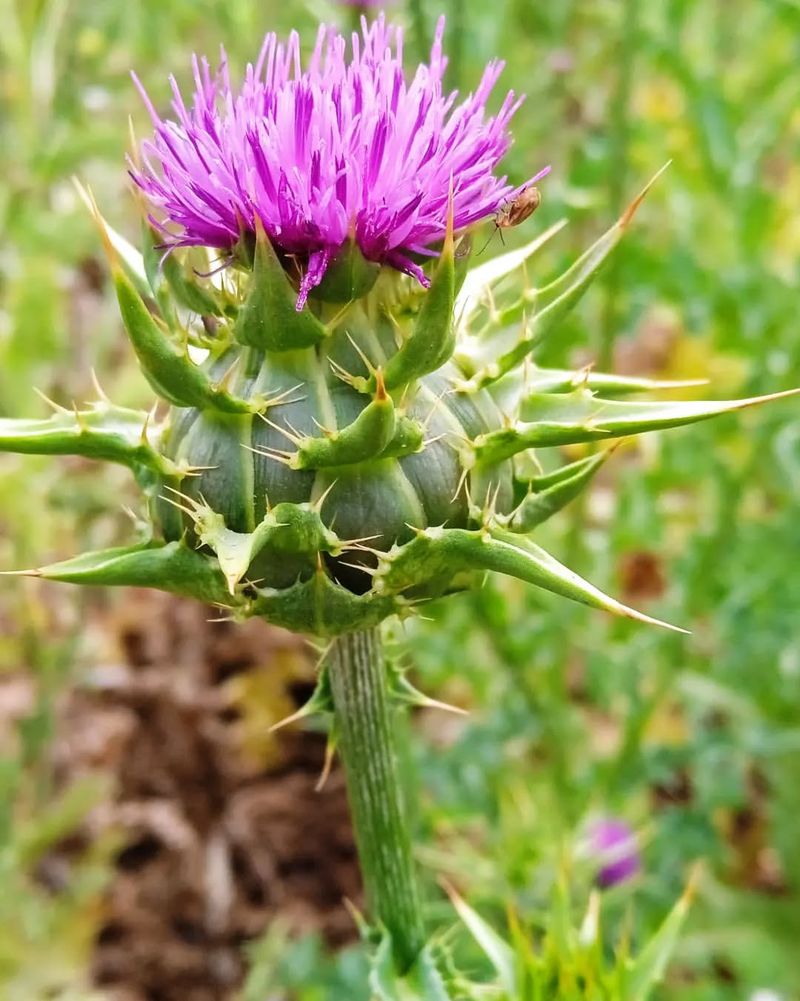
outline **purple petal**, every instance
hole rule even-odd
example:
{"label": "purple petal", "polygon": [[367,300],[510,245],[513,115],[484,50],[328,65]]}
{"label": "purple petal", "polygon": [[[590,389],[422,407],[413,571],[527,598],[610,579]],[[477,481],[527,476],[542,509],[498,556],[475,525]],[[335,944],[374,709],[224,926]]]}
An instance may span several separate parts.
{"label": "purple petal", "polygon": [[521,100],[509,92],[494,118],[485,109],[503,65],[490,62],[475,92],[463,99],[442,89],[447,60],[442,51],[444,19],[438,21],[429,64],[420,65],[409,79],[402,73],[403,32],[379,16],[351,38],[349,59],[347,40],[333,29],[321,26],[306,70],[301,66],[299,38],[294,32],[285,43],[267,35],[254,63],[248,66],[239,87],[232,86],[224,50],[219,71],[213,75],[206,59],[193,58],[194,92],[191,103],[185,101],[177,85],[171,80],[174,119],[161,119],[135,75],[134,80],[154,124],[154,138],[142,144],[142,167],[131,166],[133,179],[146,195],[169,241],[176,246],[207,245],[230,251],[243,231],[254,233],[257,217],[275,244],[305,267],[299,304],[321,280],[333,254],[352,231],[365,257],[409,273],[425,285],[427,277],[411,255],[432,254],[445,235],[449,184],[453,181],[454,226],[458,231],[495,213],[500,203],[546,175],[549,166],[516,190],[494,171],[512,141],[507,128]]}

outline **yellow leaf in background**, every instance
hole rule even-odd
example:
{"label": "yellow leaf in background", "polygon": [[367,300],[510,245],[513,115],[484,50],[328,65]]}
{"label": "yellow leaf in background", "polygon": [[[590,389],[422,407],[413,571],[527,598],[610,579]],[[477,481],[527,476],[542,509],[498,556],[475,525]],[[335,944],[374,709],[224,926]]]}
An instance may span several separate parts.
{"label": "yellow leaf in background", "polygon": [[[772,230],[771,249],[772,266],[788,281],[794,281],[796,263],[800,253],[800,214],[796,211],[782,211],[775,214],[774,225]],[[788,161],[779,179],[780,189],[780,200],[786,206],[797,206],[800,202],[800,164]],[[771,184],[776,184],[774,180],[767,180]]]}
{"label": "yellow leaf in background", "polygon": [[[735,395],[740,389],[747,376],[748,368],[744,359],[736,355],[723,353],[714,349],[710,336],[695,336],[683,333],[675,342],[670,353],[668,364],[659,375],[673,379],[679,378],[683,379],[706,378],[714,388],[714,395],[721,397]],[[700,395],[697,388],[674,391],[674,398],[694,398]]]}
{"label": "yellow leaf in background", "polygon": [[664,77],[660,77],[655,79],[651,79],[637,89],[635,96],[635,104],[637,112],[648,121],[668,124],[683,120],[685,116],[684,94],[677,86],[675,82]]}
{"label": "yellow leaf in background", "polygon": [[682,707],[677,702],[663,702],[654,712],[647,723],[643,742],[648,745],[683,746],[687,741],[689,734],[689,728]]}
{"label": "yellow leaf in background", "polygon": [[283,649],[271,652],[269,665],[253,669],[233,677],[226,686],[232,705],[241,715],[238,726],[242,752],[247,758],[262,767],[272,764],[280,759],[281,731],[270,733],[270,727],[299,709],[291,694],[291,686],[300,683],[313,683],[314,674],[308,658],[300,649]]}

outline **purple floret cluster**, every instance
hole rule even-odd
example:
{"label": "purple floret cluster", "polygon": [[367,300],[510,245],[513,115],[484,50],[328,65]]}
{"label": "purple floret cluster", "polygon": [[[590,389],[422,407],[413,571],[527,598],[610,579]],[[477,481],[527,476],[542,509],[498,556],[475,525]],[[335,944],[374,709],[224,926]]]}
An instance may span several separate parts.
{"label": "purple floret cluster", "polygon": [[588,849],[597,866],[596,881],[601,888],[608,888],[627,881],[639,873],[641,866],[640,854],[635,833],[625,821],[612,817],[606,817],[597,820],[590,828]]}
{"label": "purple floret cluster", "polygon": [[141,145],[141,162],[130,171],[152,207],[154,224],[161,230],[165,247],[202,245],[230,253],[243,235],[255,233],[258,219],[276,247],[297,260],[302,272],[297,308],[301,308],[345,242],[352,237],[366,259],[396,268],[428,284],[421,263],[445,235],[451,186],[456,231],[489,216],[517,191],[493,172],[510,144],[509,123],[522,100],[509,91],[495,116],[488,115],[486,105],[504,64],[490,62],[475,92],[461,100],[442,86],[447,61],[442,50],[444,18],[438,23],[429,63],[419,65],[409,82],[403,74],[403,30],[387,23],[382,15],[348,40],[333,28],[321,25],[313,51],[303,69],[298,35],[293,32],[285,43],[268,33],[255,64],[248,64],[241,86],[233,85],[224,51],[219,71],[213,75],[207,60],[194,57],[194,95],[188,107],[173,77],[173,118],[161,118],[142,87],[138,85],[154,123],[155,136]]}

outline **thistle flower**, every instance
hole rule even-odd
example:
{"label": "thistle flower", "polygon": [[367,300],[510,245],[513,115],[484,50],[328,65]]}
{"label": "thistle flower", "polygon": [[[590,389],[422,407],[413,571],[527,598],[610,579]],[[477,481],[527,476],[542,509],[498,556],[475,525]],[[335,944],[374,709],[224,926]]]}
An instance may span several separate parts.
{"label": "thistle flower", "polygon": [[243,235],[254,239],[259,222],[279,252],[299,262],[300,272],[298,310],[351,240],[368,261],[389,265],[429,285],[421,264],[444,238],[451,185],[454,228],[458,231],[490,215],[515,190],[493,171],[510,144],[509,123],[522,101],[509,91],[494,117],[485,108],[504,64],[490,62],[476,91],[461,101],[442,89],[447,61],[442,52],[444,17],[439,20],[428,65],[420,65],[409,84],[403,76],[403,30],[387,24],[382,14],[370,25],[362,21],[362,37],[353,34],[349,62],[346,39],[333,28],[321,26],[308,65],[302,70],[299,37],[293,32],[285,44],[268,33],[255,65],[249,64],[240,87],[233,86],[224,50],[220,71],[213,77],[207,60],[194,58],[194,97],[189,108],[172,77],[174,120],[162,120],[139,84],[154,123],[155,137],[143,145],[144,167],[132,170],[133,177],[162,218],[158,220],[168,246],[205,245],[231,256]]}
{"label": "thistle flower", "polygon": [[[82,556],[35,572],[53,579],[92,584],[147,584],[214,602],[238,618],[257,615],[294,630],[334,636],[371,627],[390,615],[408,615],[433,598],[469,587],[487,570],[499,571],[613,614],[654,621],[605,595],[537,546],[530,534],[589,484],[611,449],[562,465],[539,457],[563,445],[609,439],[701,420],[762,401],[629,401],[628,395],[675,385],[588,371],[580,373],[540,368],[531,359],[581,296],[626,233],[643,195],[566,272],[535,291],[527,286],[528,260],[560,227],[503,256],[469,271],[470,228],[516,191],[495,169],[509,143],[508,124],[520,101],[508,93],[494,118],[484,111],[502,64],[490,63],[476,92],[461,102],[443,92],[442,21],[427,65],[419,66],[408,84],[402,74],[402,34],[380,18],[352,39],[352,58],[345,60],[345,38],[324,27],[304,72],[296,34],[283,45],[271,34],[236,91],[225,63],[215,78],[205,61],[195,61],[196,94],[188,109],[173,82],[175,121],[162,121],[151,106],[156,132],[132,174],[160,218],[160,235],[148,224],[143,258],[109,229],[93,206],[111,266],[122,317],[142,371],[169,411],[158,417],[116,407],[104,398],[82,411],[59,408],[48,421],[0,420],[0,450],[78,454],[129,465],[147,496],[151,535],[141,544]],[[219,249],[232,263],[222,276],[199,275],[194,245]],[[533,201],[507,215],[524,223]]]}
{"label": "thistle flower", "polygon": [[587,837],[586,853],[590,856],[597,867],[596,882],[601,888],[606,889],[627,881],[639,873],[642,865],[636,836],[633,830],[624,820],[614,817],[605,817],[597,820],[591,825]]}

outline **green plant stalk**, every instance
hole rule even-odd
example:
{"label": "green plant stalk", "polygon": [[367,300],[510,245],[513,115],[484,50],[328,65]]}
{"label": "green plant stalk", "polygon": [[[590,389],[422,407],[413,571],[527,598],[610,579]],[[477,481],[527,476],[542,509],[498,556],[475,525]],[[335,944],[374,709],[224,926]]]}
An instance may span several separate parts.
{"label": "green plant stalk", "polygon": [[410,967],[425,942],[419,894],[411,851],[411,844],[396,761],[395,742],[388,698],[387,677],[383,660],[379,629],[373,629],[344,634],[333,642],[328,659],[339,751],[344,765],[351,811],[368,905],[372,917],[383,925],[391,935],[395,958],[401,972]]}
{"label": "green plant stalk", "polygon": [[[621,0],[620,9],[619,67],[609,109],[610,146],[608,180],[608,199],[612,210],[618,214],[623,207],[625,187],[628,180],[629,149],[631,134],[631,98],[634,76],[634,66],[639,36],[639,12],[636,0]],[[616,256],[611,262],[606,278],[596,355],[598,366],[603,370],[613,363],[615,343],[620,319],[620,299],[624,266]],[[580,567],[585,565],[587,556],[584,540],[588,495],[584,493],[579,496],[573,508],[566,550],[571,564]],[[596,447],[590,446],[590,453]]]}
{"label": "green plant stalk", "polygon": [[[639,37],[639,6],[635,0],[621,0],[620,11],[619,65],[616,83],[609,107],[610,148],[608,180],[608,200],[613,211],[619,213],[624,205],[624,195],[628,181],[629,150],[631,134],[631,99],[634,77],[634,66]],[[612,363],[614,348],[620,317],[620,294],[622,290],[623,264],[617,256],[611,263],[605,285],[605,295],[597,357],[597,365],[604,370]]]}
{"label": "green plant stalk", "polygon": [[465,0],[452,0],[449,11],[448,21],[450,28],[448,75],[448,86],[452,89],[461,89],[462,83],[467,13]]}

